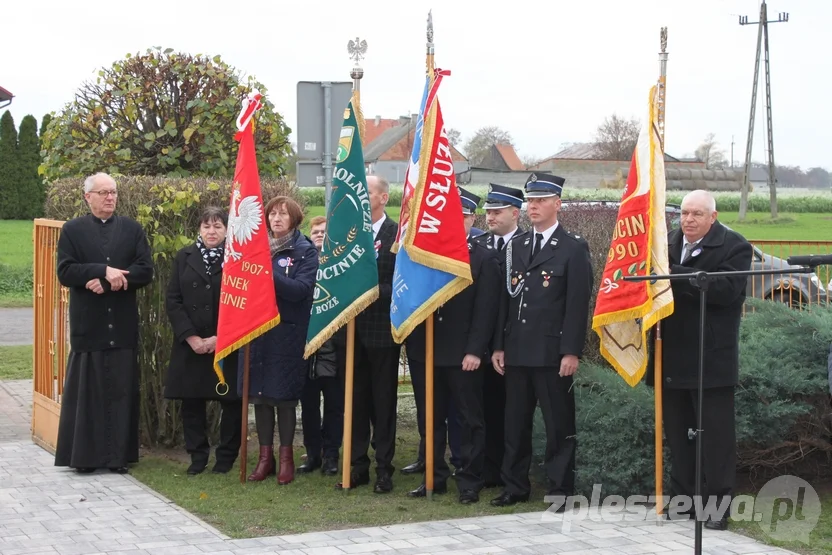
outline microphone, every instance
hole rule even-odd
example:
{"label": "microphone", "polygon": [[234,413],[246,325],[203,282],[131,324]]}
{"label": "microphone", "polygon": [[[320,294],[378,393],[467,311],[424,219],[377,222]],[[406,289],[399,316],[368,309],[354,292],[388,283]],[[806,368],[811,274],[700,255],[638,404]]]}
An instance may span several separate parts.
{"label": "microphone", "polygon": [[832,255],[799,255],[797,256],[791,256],[786,260],[789,265],[816,267],[822,265],[832,265]]}

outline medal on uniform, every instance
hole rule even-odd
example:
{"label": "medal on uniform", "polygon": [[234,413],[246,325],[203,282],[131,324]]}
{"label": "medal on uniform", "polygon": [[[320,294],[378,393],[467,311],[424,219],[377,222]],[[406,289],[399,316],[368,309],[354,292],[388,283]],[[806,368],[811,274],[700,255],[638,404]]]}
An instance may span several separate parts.
{"label": "medal on uniform", "polygon": [[516,276],[512,278],[511,282],[512,286],[513,286],[517,285],[518,279]]}
{"label": "medal on uniform", "polygon": [[542,285],[544,288],[549,287],[549,280],[551,276],[544,270],[542,270],[541,275],[542,275],[544,280]]}

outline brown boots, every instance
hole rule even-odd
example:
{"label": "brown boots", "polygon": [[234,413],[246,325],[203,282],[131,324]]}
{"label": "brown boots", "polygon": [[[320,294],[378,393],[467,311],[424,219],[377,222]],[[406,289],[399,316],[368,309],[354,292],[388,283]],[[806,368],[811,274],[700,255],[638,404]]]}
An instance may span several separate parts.
{"label": "brown boots", "polygon": [[274,474],[276,465],[275,462],[273,446],[260,446],[260,449],[258,462],[253,472],[248,477],[248,481],[261,481],[265,480],[267,476]]}
{"label": "brown boots", "polygon": [[[254,470],[248,477],[248,481],[261,481],[265,480],[267,476],[275,474],[276,465],[273,446],[261,446],[259,456],[258,462]],[[295,472],[292,446],[281,446],[279,449],[279,473],[277,480],[279,485],[285,485],[291,483],[294,479]]]}
{"label": "brown boots", "polygon": [[285,485],[290,483],[293,481],[295,472],[293,456],[293,447],[291,446],[279,446],[279,460],[280,468],[277,480],[279,485]]}

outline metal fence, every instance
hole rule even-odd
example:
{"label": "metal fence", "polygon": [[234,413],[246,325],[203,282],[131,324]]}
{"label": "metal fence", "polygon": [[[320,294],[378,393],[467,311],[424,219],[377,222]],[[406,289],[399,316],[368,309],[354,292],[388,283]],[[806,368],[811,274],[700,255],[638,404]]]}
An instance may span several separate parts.
{"label": "metal fence", "polygon": [[[815,305],[829,306],[832,292],[829,288],[832,275],[828,266],[820,266],[811,274],[803,274],[785,273],[781,275],[765,276],[752,276],[748,277],[747,297],[785,303],[794,308],[800,309]],[[832,241],[794,241],[750,240],[754,248],[754,256],[751,270],[761,270],[788,269],[787,261],[789,256],[832,253]]]}

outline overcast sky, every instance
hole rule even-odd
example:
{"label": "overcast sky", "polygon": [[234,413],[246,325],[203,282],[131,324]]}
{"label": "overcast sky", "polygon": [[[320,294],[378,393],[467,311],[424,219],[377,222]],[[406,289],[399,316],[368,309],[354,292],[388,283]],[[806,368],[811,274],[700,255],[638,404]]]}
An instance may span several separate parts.
{"label": "overcast sky", "polygon": [[[590,141],[598,124],[609,114],[643,117],[647,95],[658,74],[659,27],[669,27],[667,152],[677,157],[692,153],[705,135],[712,132],[728,154],[734,137],[734,160],[741,165],[745,152],[757,27],[738,25],[738,14],[758,20],[759,0],[585,0],[481,2],[410,0],[221,2],[212,0],[42,2],[7,1],[0,10],[3,33],[0,55],[0,84],[17,96],[10,108],[17,122],[30,112],[39,120],[46,111],[59,111],[85,79],[94,79],[98,68],[155,45],[192,53],[219,54],[229,63],[264,83],[271,100],[294,129],[297,81],[349,80],[350,62],[345,45],[357,35],[369,42],[361,93],[365,116],[392,118],[417,110],[424,78],[425,25],[428,9],[433,9],[437,66],[453,71],[439,90],[447,127],[459,129],[465,141],[481,126],[496,125],[512,133],[519,155],[545,157],[555,153],[563,142]],[[769,5],[769,20],[788,10],[790,22],[770,25],[775,158],[778,164],[832,167],[832,61],[828,33],[832,4],[829,0],[773,0]],[[765,115],[761,85],[753,159],[764,161]]]}

